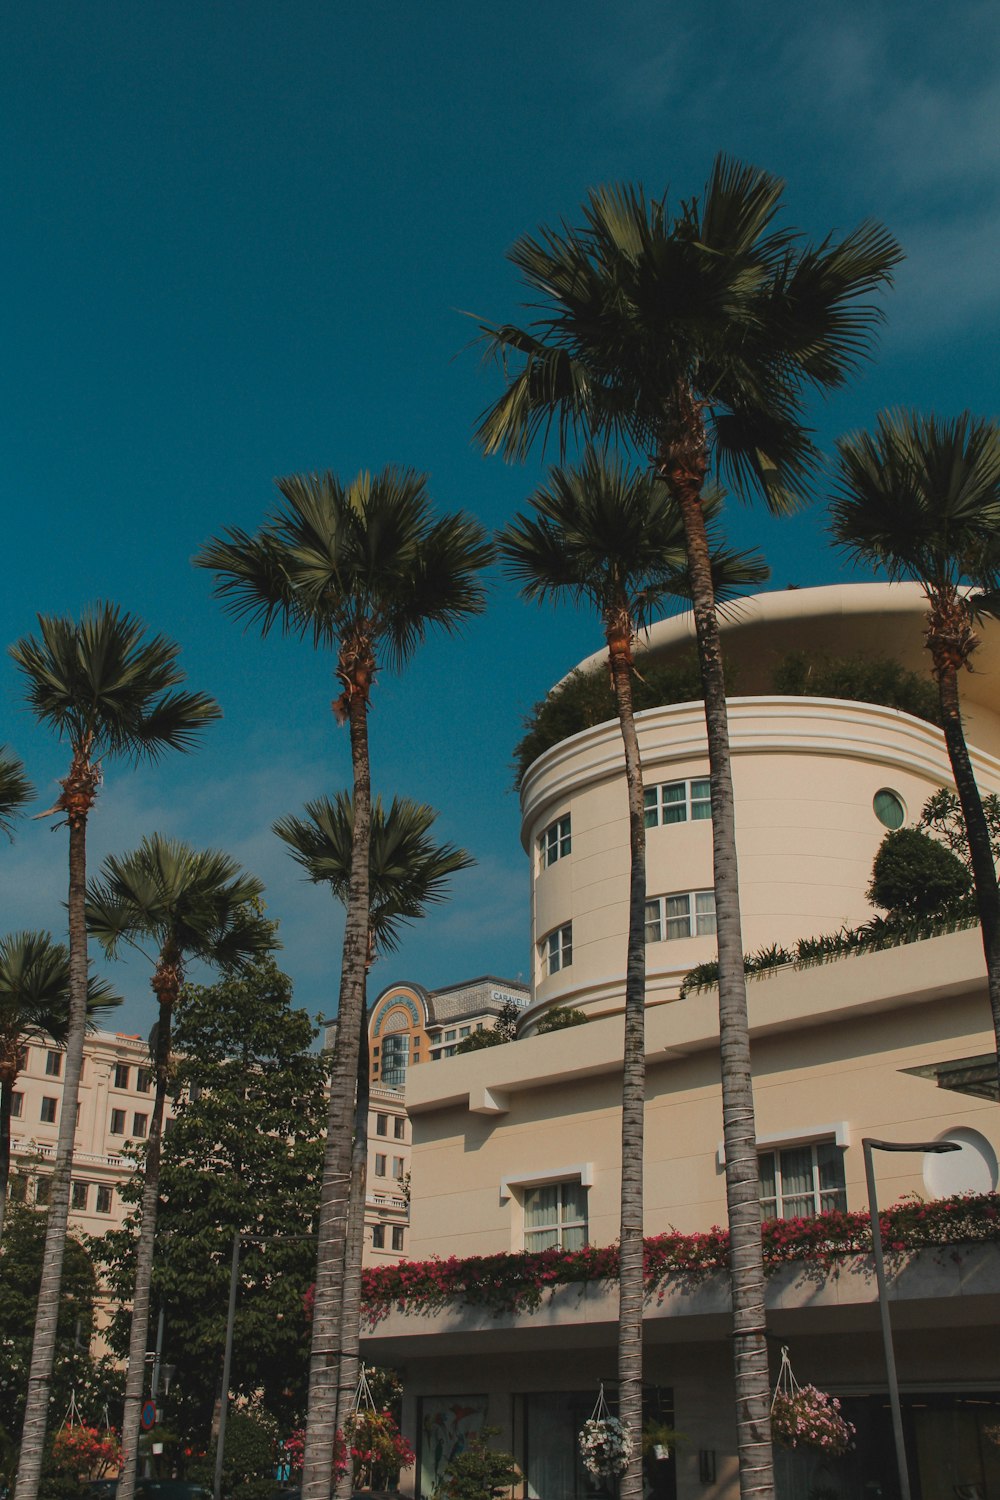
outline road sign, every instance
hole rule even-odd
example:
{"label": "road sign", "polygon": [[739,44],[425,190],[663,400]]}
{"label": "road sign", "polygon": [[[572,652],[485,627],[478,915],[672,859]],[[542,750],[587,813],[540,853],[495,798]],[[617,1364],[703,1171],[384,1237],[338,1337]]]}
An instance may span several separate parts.
{"label": "road sign", "polygon": [[148,1431],[155,1426],[157,1419],[157,1409],[154,1401],[147,1399],[142,1408],[140,1418],[140,1423],[143,1430]]}

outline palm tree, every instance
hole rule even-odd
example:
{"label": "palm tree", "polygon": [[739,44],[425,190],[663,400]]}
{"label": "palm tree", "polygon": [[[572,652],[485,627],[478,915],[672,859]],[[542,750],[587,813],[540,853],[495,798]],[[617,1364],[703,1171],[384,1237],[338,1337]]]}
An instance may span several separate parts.
{"label": "palm tree", "polygon": [[[796,231],[774,227],[784,185],[766,172],[719,156],[703,193],[669,214],[665,198],[648,203],[641,188],[622,186],[593,190],[583,208],[584,224],[519,239],[509,256],[538,300],[530,327],[484,325],[485,344],[504,369],[507,390],[481,417],[477,435],[485,450],[518,459],[554,425],[562,449],[578,432],[623,439],[652,461],[682,513],[705,704],[713,815],[713,846],[720,975],[720,1033],[727,1200],[731,1236],[738,1449],[742,1500],[766,1500],[773,1490],[757,1166],[725,686],[703,508],[704,484],[712,462],[739,490],[759,494],[776,513],[788,508],[808,484],[817,454],[803,426],[805,394],[839,387],[868,352],[881,314],[868,298],[888,284],[901,251],[883,227],[868,221],[842,239],[808,246]],[[638,1465],[632,1465],[623,1483],[623,1500],[638,1496]]]}
{"label": "palm tree", "polygon": [[45,815],[60,814],[69,830],[69,986],[65,1077],[17,1482],[18,1500],[36,1500],[45,1438],[69,1200],[76,1114],[86,1023],[88,965],[85,908],[87,827],[107,758],[156,761],[167,749],[190,750],[206,725],[221,717],[217,703],[206,695],[178,690],[186,677],[178,663],[179,647],[161,635],[146,638],[143,623],[109,603],[100,603],[85,611],[79,623],[67,617],[38,617],[39,635],[25,637],[11,648],[12,657],[24,676],[26,700],[36,717],[69,746],[72,761],[59,798]]}
{"label": "palm tree", "polygon": [[[29,1040],[49,1038],[59,1045],[65,1043],[68,1015],[69,954],[65,946],[54,942],[49,932],[17,932],[0,938],[0,1238],[2,1234],[10,1170],[13,1088],[19,1072],[22,1049]],[[91,1025],[106,1011],[122,1002],[107,983],[91,975],[88,981],[87,1014]]]}
{"label": "palm tree", "polygon": [[880,414],[875,433],[855,435],[838,442],[837,491],[831,509],[833,536],[858,561],[883,570],[892,580],[912,579],[922,586],[928,602],[925,639],[939,693],[943,731],[967,834],[985,956],[1000,1088],[1000,894],[989,829],[963,730],[959,689],[959,670],[969,670],[979,639],[973,626],[978,615],[1000,613],[1000,427],[966,413],[951,421],[903,412]]}
{"label": "palm tree", "polygon": [[363,1019],[364,980],[368,954],[371,782],[367,719],[373,682],[380,666],[402,667],[433,625],[451,632],[485,605],[479,573],[493,555],[480,525],[462,513],[435,520],[423,475],[390,467],[375,477],[364,471],[346,486],[331,474],[294,476],[277,481],[283,504],[253,536],[236,528],[206,546],[196,562],[217,572],[216,590],[232,614],[256,622],[264,633],[277,626],[336,652],[336,675],[341,691],[333,706],[338,721],[349,723],[353,776],[354,813],[350,884],[347,903],[319,1226],[303,1488],[304,1500],[329,1500],[338,1400],[336,1382],[346,1218],[358,1056]]}
{"label": "palm tree", "polygon": [[[642,1427],[643,1198],[645,942],[646,888],[644,800],[641,758],[631,699],[636,636],[669,597],[689,594],[682,518],[663,480],[642,472],[628,473],[623,466],[589,448],[579,469],[552,470],[549,485],[532,496],[533,515],[518,515],[498,537],[501,556],[527,598],[539,601],[564,596],[593,605],[602,620],[624,751],[630,835],[630,873],[623,1061],[619,1321],[619,1416],[637,1433]],[[711,557],[717,593],[766,578],[767,570],[758,560],[715,549]],[[722,497],[715,493],[704,502],[713,516]]]}
{"label": "palm tree", "polygon": [[171,1064],[172,1012],[184,980],[186,966],[192,959],[239,971],[277,946],[273,928],[256,910],[264,891],[260,880],[242,873],[236,861],[216,850],[197,852],[184,843],[153,834],[128,856],[106,858],[100,877],[87,888],[87,925],[110,959],[119,956],[125,944],[140,950],[143,939],[155,942],[158,952],[150,984],[159,1004],[154,1047],[155,1092],[143,1169],[143,1188],[122,1426],[122,1464],[117,1494],[124,1500],[132,1500],[137,1474],[138,1437],[143,1400],[152,1272],[158,1204],[163,1118]]}
{"label": "palm tree", "polygon": [[35,790],[24,773],[23,763],[10,753],[6,746],[0,746],[0,831],[12,839],[14,819],[22,812],[24,805],[35,798]]}
{"label": "palm tree", "polygon": [[[373,802],[370,850],[370,909],[368,970],[381,954],[398,950],[402,926],[425,916],[427,907],[446,899],[449,876],[475,863],[466,852],[450,844],[435,844],[429,833],[437,815],[429,806],[396,797],[386,813],[379,797]],[[343,1393],[353,1392],[357,1387],[368,1138],[367,1129],[370,1086],[367,1028],[363,1028],[358,1064],[353,1154],[345,1248],[340,1388]],[[314,883],[329,884],[334,898],[346,906],[349,894],[354,811],[351,796],[341,792],[331,801],[323,798],[306,805],[307,819],[288,817],[275,823],[274,828]],[[347,1500],[353,1484],[349,1465],[337,1485],[338,1500]],[[342,1430],[349,1411],[342,1396],[336,1424]]]}

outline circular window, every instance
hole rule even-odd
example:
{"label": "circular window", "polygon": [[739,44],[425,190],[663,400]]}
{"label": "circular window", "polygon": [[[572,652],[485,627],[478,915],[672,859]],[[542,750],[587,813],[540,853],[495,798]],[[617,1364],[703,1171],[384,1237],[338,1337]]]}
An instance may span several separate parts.
{"label": "circular window", "polygon": [[876,792],[873,802],[874,811],[879,821],[888,829],[895,830],[902,826],[905,816],[905,811],[903,803],[899,796],[892,790],[884,788]]}
{"label": "circular window", "polygon": [[998,1180],[998,1166],[996,1154],[988,1140],[978,1132],[968,1128],[961,1127],[947,1132],[942,1138],[960,1145],[960,1150],[943,1154],[925,1154],[923,1174],[925,1186],[933,1197],[938,1198],[965,1192],[980,1194],[995,1191]]}

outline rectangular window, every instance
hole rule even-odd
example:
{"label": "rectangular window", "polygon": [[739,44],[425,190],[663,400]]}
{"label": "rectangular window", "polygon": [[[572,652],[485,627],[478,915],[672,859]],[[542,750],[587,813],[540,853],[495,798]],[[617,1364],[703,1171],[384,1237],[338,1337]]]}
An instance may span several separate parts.
{"label": "rectangular window", "polygon": [[396,1117],[394,1121],[394,1137],[398,1140],[405,1140],[405,1119],[402,1117]]}
{"label": "rectangular window", "polygon": [[98,1185],[96,1199],[96,1212],[100,1214],[108,1214],[112,1212],[113,1190],[109,1185]]}
{"label": "rectangular window", "polygon": [[13,1118],[22,1118],[24,1096],[22,1092],[16,1091],[12,1095],[11,1113]]}
{"label": "rectangular window", "polygon": [[46,1076],[55,1077],[61,1077],[63,1056],[61,1052],[53,1050],[46,1051],[45,1072]]}
{"label": "rectangular window", "polygon": [[716,934],[715,899],[714,891],[701,891],[654,898],[646,903],[645,937],[646,943]]}
{"label": "rectangular window", "polygon": [[463,1039],[471,1034],[471,1025],[467,1025],[459,1028],[459,1038]]}
{"label": "rectangular window", "polygon": [[148,1116],[144,1113],[135,1112],[133,1116],[133,1125],[132,1129],[134,1138],[139,1139],[145,1138],[147,1131]]}
{"label": "rectangular window", "polygon": [[57,1108],[57,1099],[54,1097],[47,1096],[42,1098],[40,1108],[40,1120],[44,1123],[54,1124],[56,1122]]}
{"label": "rectangular window", "polygon": [[372,1226],[372,1244],[373,1248],[384,1249],[385,1245],[385,1227],[381,1224],[376,1224]]}
{"label": "rectangular window", "polygon": [[127,1090],[129,1087],[129,1081],[130,1069],[127,1064],[119,1063],[115,1065],[114,1078],[114,1087],[118,1089]]}
{"label": "rectangular window", "polygon": [[152,1074],[150,1070],[143,1067],[138,1067],[136,1074],[136,1091],[142,1093],[149,1093],[152,1085]]}
{"label": "rectangular window", "polygon": [[26,1202],[27,1178],[15,1172],[9,1178],[8,1195],[10,1202],[22,1203]]}
{"label": "rectangular window", "polygon": [[847,1211],[843,1150],[831,1140],[760,1153],[758,1158],[760,1175],[761,1210],[763,1219],[805,1217],[833,1209]]}
{"label": "rectangular window", "polygon": [[392,1251],[402,1252],[404,1248],[404,1230],[403,1226],[393,1226],[391,1232]]}
{"label": "rectangular window", "polygon": [[17,1056],[17,1069],[19,1072],[27,1070],[29,1059],[29,1047],[23,1046],[18,1049]]}
{"label": "rectangular window", "polygon": [[579,1249],[586,1245],[588,1232],[587,1215],[587,1192],[578,1179],[526,1188],[523,1201],[524,1221],[524,1248],[530,1252],[552,1248]]}
{"label": "rectangular window", "polygon": [[404,1175],[404,1159],[399,1157],[393,1157],[393,1176],[397,1181],[401,1181]]}
{"label": "rectangular window", "polygon": [[547,868],[571,853],[571,820],[569,814],[554,822],[545,829],[538,841],[542,869]]}
{"label": "rectangular window", "polygon": [[35,1204],[41,1206],[46,1206],[49,1204],[51,1195],[51,1177],[45,1176],[37,1179],[35,1187]]}
{"label": "rectangular window", "polygon": [[443,1038],[445,1042],[455,1041],[457,1034],[457,1028],[452,1028],[447,1030],[443,1034]]}
{"label": "rectangular window", "polygon": [[572,923],[556,929],[543,939],[540,945],[543,973],[543,977],[552,976],[572,963]]}
{"label": "rectangular window", "polygon": [[79,1211],[86,1211],[88,1203],[89,1184],[85,1182],[74,1181],[72,1185],[71,1202],[72,1209]]}
{"label": "rectangular window", "polygon": [[110,1134],[117,1136],[124,1136],[126,1127],[126,1118],[125,1111],[121,1109],[112,1109],[110,1116]]}
{"label": "rectangular window", "polygon": [[711,819],[710,781],[706,778],[702,779],[677,781],[645,789],[644,794],[644,810],[645,826],[649,828],[674,823]]}
{"label": "rectangular window", "polygon": [[375,1175],[381,1177],[386,1177],[387,1155],[378,1152],[375,1157]]}
{"label": "rectangular window", "polygon": [[377,1114],[376,1119],[376,1134],[379,1136],[386,1136],[388,1128],[388,1117],[383,1114]]}

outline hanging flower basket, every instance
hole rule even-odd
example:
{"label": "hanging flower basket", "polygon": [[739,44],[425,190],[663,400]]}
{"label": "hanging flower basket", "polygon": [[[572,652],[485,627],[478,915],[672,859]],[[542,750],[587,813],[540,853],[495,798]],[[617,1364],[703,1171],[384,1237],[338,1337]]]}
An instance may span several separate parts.
{"label": "hanging flower basket", "polygon": [[595,1481],[617,1479],[626,1471],[633,1452],[633,1441],[629,1425],[611,1415],[606,1403],[602,1384],[593,1414],[585,1423],[578,1437],[579,1450],[584,1467]]}
{"label": "hanging flower basket", "polygon": [[833,1457],[842,1456],[850,1449],[856,1428],[840,1414],[840,1401],[811,1384],[799,1385],[792,1371],[787,1348],[782,1347],[781,1366],[771,1406],[772,1436],[777,1443],[789,1449],[811,1448]]}

